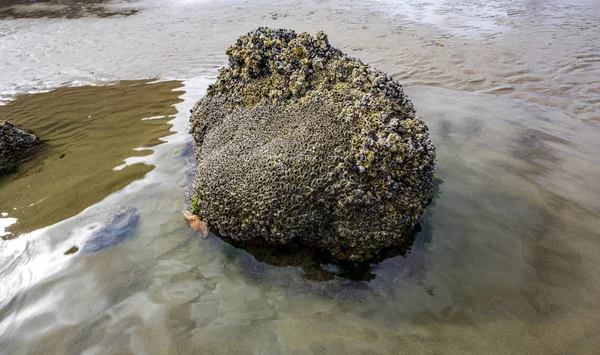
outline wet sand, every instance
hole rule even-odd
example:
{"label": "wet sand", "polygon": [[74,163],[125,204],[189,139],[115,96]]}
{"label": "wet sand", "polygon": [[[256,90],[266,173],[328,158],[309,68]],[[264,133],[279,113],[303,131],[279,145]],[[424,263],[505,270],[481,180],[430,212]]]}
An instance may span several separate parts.
{"label": "wet sand", "polygon": [[[11,100],[15,94],[66,85],[152,77],[183,79],[185,92],[172,124],[175,132],[147,158],[157,168],[85,211],[125,204],[140,210],[140,230],[124,242],[96,253],[63,253],[86,238],[75,217],[0,245],[0,342],[5,353],[116,353],[305,354],[492,353],[595,354],[600,346],[600,261],[600,148],[598,144],[600,108],[599,5],[594,1],[408,1],[207,2],[191,0],[177,3],[149,0],[139,3],[141,12],[127,18],[0,21],[0,70],[0,99]],[[188,111],[225,62],[224,49],[242,33],[261,25],[311,31],[325,29],[334,45],[394,75],[402,84],[429,126],[438,151],[437,176],[443,181],[435,206],[427,210],[422,229],[409,253],[371,266],[369,281],[350,281],[331,264],[322,267],[339,276],[322,282],[311,281],[302,268],[273,266],[212,236],[204,240],[188,227],[182,215],[190,172]]]}
{"label": "wet sand", "polygon": [[534,102],[566,111],[581,119],[598,121],[600,109],[600,38],[596,34],[600,20],[600,5],[594,0],[567,1],[563,0],[525,1],[496,0],[488,2],[457,1],[352,1],[306,2],[282,1],[277,3],[232,1],[216,2],[189,0],[176,4],[155,0],[146,0],[135,4],[142,11],[127,18],[83,18],[60,22],[16,20],[0,23],[0,49],[5,60],[0,67],[5,74],[0,80],[0,99],[10,97],[10,93],[44,89],[48,86],[59,86],[69,82],[95,82],[99,80],[141,79],[158,75],[165,78],[186,78],[209,75],[226,62],[223,49],[243,33],[260,26],[285,27],[313,33],[322,28],[342,50],[388,72],[407,86],[418,85],[436,86],[456,90],[485,93]]}
{"label": "wet sand", "polygon": [[[76,214],[149,172],[154,167],[143,164],[134,164],[117,171],[113,169],[123,164],[126,158],[147,155],[152,152],[151,147],[161,143],[160,138],[168,135],[170,127],[167,123],[177,111],[172,106],[178,102],[179,93],[174,90],[181,86],[180,82],[150,83],[146,81],[125,81],[109,86],[63,88],[46,93],[20,96],[8,105],[0,107],[0,115],[38,135],[44,142],[44,147],[33,160],[20,167],[18,173],[0,178],[1,210],[19,221],[7,230],[13,234],[3,238],[9,238],[53,224]],[[152,116],[158,119],[141,121]],[[134,150],[145,146],[147,150]]]}
{"label": "wet sand", "polygon": [[131,16],[139,11],[133,8],[115,8],[110,5],[110,1],[104,0],[38,0],[34,1],[22,0],[2,0],[0,3],[0,19],[37,18],[64,18],[99,17],[107,17],[119,15],[124,16]]}

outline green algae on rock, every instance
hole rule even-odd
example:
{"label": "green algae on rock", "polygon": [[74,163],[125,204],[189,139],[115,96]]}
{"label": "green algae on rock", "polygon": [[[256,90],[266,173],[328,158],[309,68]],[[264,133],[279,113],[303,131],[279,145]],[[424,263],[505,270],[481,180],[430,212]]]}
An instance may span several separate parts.
{"label": "green algae on rock", "polygon": [[35,150],[40,146],[41,142],[36,136],[21,129],[6,121],[0,121],[0,176],[14,172],[20,163],[30,159]]}
{"label": "green algae on rock", "polygon": [[197,169],[191,199],[192,207],[215,234],[239,243],[265,245],[295,244],[329,250],[334,259],[357,261],[375,259],[382,249],[406,242],[431,198],[435,153],[425,123],[416,115],[411,101],[403,92],[402,86],[385,73],[344,54],[329,44],[326,34],[320,31],[315,36],[284,29],[260,28],[241,37],[227,49],[229,65],[221,69],[217,80],[192,110],[191,129],[196,145]]}

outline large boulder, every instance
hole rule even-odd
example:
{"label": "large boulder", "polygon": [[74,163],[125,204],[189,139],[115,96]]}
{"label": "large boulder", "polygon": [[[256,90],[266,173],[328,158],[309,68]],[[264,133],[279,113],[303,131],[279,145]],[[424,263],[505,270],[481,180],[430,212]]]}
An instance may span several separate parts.
{"label": "large boulder", "polygon": [[404,93],[401,85],[385,73],[344,54],[329,44],[327,36],[321,31],[314,36],[283,29],[260,28],[241,37],[227,51],[230,65],[221,69],[217,80],[192,110],[191,131],[195,140],[197,167],[191,200],[192,209],[215,234],[237,243],[267,245],[295,244],[329,250],[333,259],[359,261],[376,258],[383,248],[406,243],[425,208],[431,202],[435,152],[426,125],[415,113],[412,103]]}
{"label": "large boulder", "polygon": [[31,158],[32,155],[40,143],[36,136],[21,129],[5,121],[0,121],[0,176],[14,172],[15,172],[19,164]]}

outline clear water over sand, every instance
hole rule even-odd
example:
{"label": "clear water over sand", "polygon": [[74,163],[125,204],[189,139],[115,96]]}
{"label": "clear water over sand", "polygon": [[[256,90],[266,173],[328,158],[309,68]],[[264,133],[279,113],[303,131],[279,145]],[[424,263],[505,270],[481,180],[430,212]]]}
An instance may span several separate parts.
{"label": "clear water over sand", "polygon": [[[0,20],[0,92],[7,101],[19,92],[47,90],[51,87],[153,77],[184,80],[171,135],[146,159],[157,167],[145,176],[82,212],[100,219],[121,204],[139,209],[139,226],[125,241],[97,252],[63,255],[71,246],[86,243],[85,225],[76,217],[0,244],[0,354],[50,353],[83,354],[122,353],[292,354],[489,353],[594,354],[600,344],[600,258],[600,148],[598,141],[600,64],[596,28],[600,11],[593,1],[498,1],[482,3],[464,0],[459,2],[435,1],[420,5],[416,2],[314,2],[292,3],[172,1],[132,3],[142,11],[131,17],[16,20]],[[182,216],[190,167],[187,130],[189,110],[225,62],[224,48],[239,35],[260,25],[327,31],[333,44],[387,71],[407,86],[406,91],[429,126],[438,151],[437,175],[442,181],[436,204],[427,210],[421,232],[408,256],[391,258],[372,267],[373,280],[359,282],[339,277],[326,282],[306,281],[300,268],[270,266],[212,236],[203,240],[190,230]]]}

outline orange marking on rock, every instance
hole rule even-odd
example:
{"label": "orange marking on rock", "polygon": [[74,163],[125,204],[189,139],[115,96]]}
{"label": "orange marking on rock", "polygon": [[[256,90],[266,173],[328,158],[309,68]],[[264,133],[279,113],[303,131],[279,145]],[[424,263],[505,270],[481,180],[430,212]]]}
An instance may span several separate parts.
{"label": "orange marking on rock", "polygon": [[190,226],[193,230],[200,231],[202,234],[205,239],[208,235],[208,229],[205,223],[201,220],[199,216],[193,214],[189,211],[186,210],[184,213],[184,217],[189,221]]}

